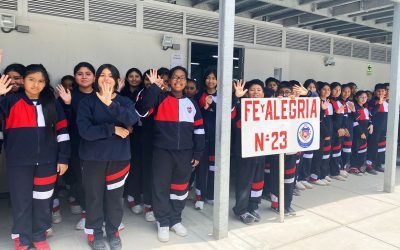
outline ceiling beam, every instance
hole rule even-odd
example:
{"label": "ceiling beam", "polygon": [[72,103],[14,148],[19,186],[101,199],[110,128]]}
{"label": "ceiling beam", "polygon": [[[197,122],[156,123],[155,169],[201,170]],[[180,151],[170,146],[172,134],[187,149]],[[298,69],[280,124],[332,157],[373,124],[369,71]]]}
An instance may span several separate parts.
{"label": "ceiling beam", "polygon": [[339,26],[346,25],[346,23],[342,21],[336,21],[334,22],[333,22],[322,24],[312,26],[312,29],[323,29],[333,27]]}
{"label": "ceiling beam", "polygon": [[288,18],[282,20],[282,25],[287,27],[288,26],[294,26],[303,25],[307,24],[314,23],[317,21],[320,21],[328,19],[326,17],[310,14],[303,14],[301,15]]}
{"label": "ceiling beam", "polygon": [[248,3],[242,6],[239,6],[235,8],[235,13],[237,14],[245,12],[254,10],[260,8],[260,7],[269,6],[268,4],[262,2],[252,1],[248,1]]}
{"label": "ceiling beam", "polygon": [[368,31],[360,31],[348,34],[348,36],[354,37],[355,36],[360,36],[365,35],[379,33],[383,33],[381,32],[388,33],[383,31],[377,30],[370,30]]}
{"label": "ceiling beam", "polygon": [[307,4],[312,3],[317,1],[319,0],[299,0],[299,5]]}
{"label": "ceiling beam", "polygon": [[378,19],[386,17],[390,17],[394,15],[394,11],[387,11],[385,12],[372,14],[370,15],[363,16],[362,19],[364,21],[375,19]]}
{"label": "ceiling beam", "polygon": [[354,17],[368,15],[370,14],[382,12],[390,10],[394,10],[394,7],[393,6],[389,6],[389,7],[382,8],[374,10],[369,10],[361,12],[348,15],[348,17]]}
{"label": "ceiling beam", "polygon": [[334,32],[347,29],[352,28],[361,27],[357,24],[346,24],[342,25],[328,28],[325,29],[325,32]]}
{"label": "ceiling beam", "polygon": [[271,21],[276,21],[292,17],[298,16],[302,14],[303,14],[303,12],[296,10],[291,10],[293,11],[285,12],[280,14],[272,15],[268,17],[268,21],[273,22]]}
{"label": "ceiling beam", "polygon": [[356,28],[352,28],[340,30],[336,33],[339,35],[353,33],[359,31],[364,31],[371,30],[371,28],[367,27],[358,27]]}
{"label": "ceiling beam", "polygon": [[[300,5],[299,6],[298,1],[292,0],[258,0],[260,1],[284,7],[302,11],[307,13],[311,13],[317,15],[324,16],[329,18],[333,18],[332,14],[329,9],[325,8],[326,9],[316,9],[315,7],[315,3],[311,3]],[[341,15],[343,16],[336,16],[334,17],[335,19],[351,23],[354,23],[373,28],[380,29],[391,32],[392,28],[387,26],[386,24],[377,24],[372,20],[362,20],[351,18],[345,15]],[[386,0],[381,0],[384,1]]]}
{"label": "ceiling beam", "polygon": [[332,8],[332,15],[334,16],[343,15],[351,13],[364,11],[369,10],[373,10],[380,9],[383,7],[393,5],[393,2],[390,0],[366,0],[362,1],[359,1],[335,7]]}
{"label": "ceiling beam", "polygon": [[329,19],[329,18],[324,20],[318,21],[317,21],[309,23],[304,24],[300,24],[299,27],[303,27],[316,25],[335,22],[338,20],[334,19]]}
{"label": "ceiling beam", "polygon": [[195,7],[202,4],[206,4],[211,2],[214,0],[194,0],[192,6]]}
{"label": "ceiling beam", "polygon": [[376,19],[375,22],[376,23],[378,24],[383,23],[388,23],[393,22],[393,17],[385,17],[387,18]]}
{"label": "ceiling beam", "polygon": [[337,6],[344,4],[351,3],[349,2],[354,2],[357,0],[336,0],[334,1],[330,1],[318,3],[316,4],[316,8],[319,9],[323,9],[332,7]]}
{"label": "ceiling beam", "polygon": [[367,35],[356,36],[357,39],[363,39],[368,38],[379,37],[386,36],[391,33],[386,32],[382,32],[380,33],[374,33]]}
{"label": "ceiling beam", "polygon": [[287,8],[280,6],[272,6],[268,8],[263,10],[252,13],[252,18],[256,18],[257,17],[270,15],[274,13],[280,12],[287,9]]}

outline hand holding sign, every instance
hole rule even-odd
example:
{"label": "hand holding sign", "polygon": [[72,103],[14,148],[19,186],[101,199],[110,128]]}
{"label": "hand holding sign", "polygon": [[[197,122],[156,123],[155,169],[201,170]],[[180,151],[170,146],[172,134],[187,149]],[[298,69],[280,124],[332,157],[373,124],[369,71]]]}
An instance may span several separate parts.
{"label": "hand holding sign", "polygon": [[235,95],[238,98],[240,98],[244,96],[248,91],[248,89],[244,89],[244,85],[245,85],[242,79],[241,79],[236,83],[234,83]]}

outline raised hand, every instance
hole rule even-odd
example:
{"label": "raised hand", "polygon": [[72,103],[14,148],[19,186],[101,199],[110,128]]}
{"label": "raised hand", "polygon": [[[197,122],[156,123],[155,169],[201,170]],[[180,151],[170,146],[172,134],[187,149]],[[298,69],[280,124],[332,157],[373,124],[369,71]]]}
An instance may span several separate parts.
{"label": "raised hand", "polygon": [[60,97],[63,101],[65,104],[70,105],[71,103],[72,98],[70,90],[66,89],[60,84],[56,86],[57,92],[58,92]]}
{"label": "raised hand", "polygon": [[349,101],[348,103],[347,101],[347,107],[353,112],[355,112],[355,107],[354,103]]}
{"label": "raised hand", "polygon": [[114,133],[124,139],[129,135],[129,130],[122,127],[116,126],[115,127],[115,131]]}
{"label": "raised hand", "polygon": [[156,84],[159,88],[163,90],[164,88],[164,83],[163,79],[159,76],[157,75],[157,71],[155,69],[151,69],[150,71],[150,75],[148,74],[146,74],[148,78],[152,84]]}
{"label": "raised hand", "polygon": [[13,86],[9,83],[11,83],[11,79],[9,79],[8,75],[2,75],[0,79],[0,95],[3,95],[7,93],[11,90]]}
{"label": "raised hand", "polygon": [[293,88],[293,92],[295,95],[296,96],[307,96],[308,92],[308,90],[303,86],[294,85]]}
{"label": "raised hand", "polygon": [[99,83],[101,90],[101,92],[96,92],[96,94],[101,101],[107,106],[110,106],[112,102],[113,92],[113,88],[111,84],[109,83],[105,83],[105,82],[103,83]]}
{"label": "raised hand", "polygon": [[125,80],[124,82],[122,79],[119,79],[118,82],[118,92],[122,92],[120,91],[124,88],[125,84]]}
{"label": "raised hand", "polygon": [[321,101],[321,106],[322,110],[324,110],[328,109],[329,101],[329,100],[325,101]]}
{"label": "raised hand", "polygon": [[244,96],[248,91],[248,89],[244,89],[244,85],[245,85],[242,79],[238,80],[235,84],[234,82],[235,96],[238,98],[240,98]]}
{"label": "raised hand", "polygon": [[343,105],[337,109],[336,112],[338,114],[342,113],[344,110],[345,106]]}
{"label": "raised hand", "polygon": [[368,130],[369,134],[372,134],[373,132],[373,125],[371,125],[373,124],[369,125]]}

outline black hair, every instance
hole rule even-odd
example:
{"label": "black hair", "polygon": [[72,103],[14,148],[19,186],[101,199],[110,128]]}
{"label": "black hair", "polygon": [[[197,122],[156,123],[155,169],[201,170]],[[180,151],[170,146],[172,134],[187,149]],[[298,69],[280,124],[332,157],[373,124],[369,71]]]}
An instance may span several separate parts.
{"label": "black hair", "polygon": [[99,90],[98,80],[104,69],[109,69],[111,72],[113,80],[114,78],[115,83],[114,88],[114,92],[117,92],[118,88],[118,81],[120,78],[120,74],[118,70],[114,65],[110,64],[103,64],[97,69],[96,73],[95,84],[94,82],[93,87],[96,91],[100,91]]}
{"label": "black hair", "polygon": [[187,81],[187,83],[192,82],[195,84],[197,91],[199,89],[197,81],[194,79],[188,78]]}
{"label": "black hair", "polygon": [[289,89],[292,90],[292,86],[293,87],[291,83],[287,81],[284,81],[280,82],[280,83],[278,87],[278,92],[280,89],[287,88]]}
{"label": "black hair", "polygon": [[203,84],[205,85],[206,80],[209,75],[212,74],[214,75],[216,79],[218,79],[217,76],[217,70],[215,69],[208,69],[205,73],[203,79]]}
{"label": "black hair", "polygon": [[12,71],[16,72],[20,75],[23,76],[25,75],[25,71],[26,69],[24,65],[17,63],[13,63],[15,64],[11,64],[6,67],[3,73],[3,74],[7,74]]}
{"label": "black hair", "polygon": [[356,99],[363,94],[367,94],[366,91],[362,90],[360,90],[356,92],[354,96],[354,99]]}
{"label": "black hair", "polygon": [[128,70],[125,76],[124,85],[125,86],[121,89],[120,94],[123,96],[131,96],[130,87],[128,80],[129,75],[133,72],[136,72],[140,77],[141,78],[140,83],[137,87],[139,90],[143,88],[144,84],[143,80],[143,76],[140,70],[136,68],[132,68]]}
{"label": "black hair", "polygon": [[330,84],[326,82],[318,82],[317,86],[317,90],[319,94],[320,92],[321,91],[323,87],[327,86],[330,87]]}
{"label": "black hair", "polygon": [[296,80],[290,80],[289,82],[292,86],[293,88],[294,85],[301,86],[300,82]]}
{"label": "black hair", "polygon": [[273,97],[275,96],[275,92],[272,90],[266,87],[264,89],[264,97],[269,98]]}
{"label": "black hair", "polygon": [[66,75],[61,78],[61,82],[63,82],[67,80],[70,80],[74,82],[75,80],[75,78],[71,75]]}
{"label": "black hair", "polygon": [[273,77],[268,77],[265,81],[265,86],[269,86],[267,85],[271,82],[276,82],[277,86],[278,85],[280,84],[279,80]]}
{"label": "black hair", "polygon": [[386,82],[387,83],[382,83],[386,86],[385,87],[389,88],[390,87],[390,83]]}
{"label": "black hair", "polygon": [[87,62],[81,62],[77,64],[74,68],[74,75],[76,75],[79,70],[83,67],[85,67],[89,69],[93,74],[94,76],[95,74],[95,69],[92,64],[91,64]]}
{"label": "black hair", "polygon": [[169,77],[170,73],[170,70],[164,67],[162,67],[157,70],[157,75],[161,76],[164,75],[168,75]]}
{"label": "black hair", "polygon": [[376,91],[380,89],[382,89],[387,90],[387,86],[386,88],[385,84],[381,83],[379,83],[375,85],[374,91]]}
{"label": "black hair", "polygon": [[308,79],[304,82],[304,86],[306,89],[312,84],[314,84],[316,86],[317,85],[315,80],[313,79]]}
{"label": "black hair", "polygon": [[346,83],[351,87],[349,88],[354,88],[352,87],[357,86],[356,83],[352,82],[348,82],[350,83]]}
{"label": "black hair", "polygon": [[44,66],[41,64],[31,64],[26,67],[23,75],[24,79],[29,75],[37,73],[41,73],[45,80],[45,86],[39,95],[39,103],[41,104],[45,121],[46,126],[46,130],[48,137],[47,137],[49,141],[54,141],[56,132],[57,114],[55,101],[56,101],[54,94],[54,90],[50,84],[50,81],[48,73]]}
{"label": "black hair", "polygon": [[338,82],[332,82],[330,85],[331,90],[332,90],[337,87],[339,86],[340,88],[341,86],[342,85]]}
{"label": "black hair", "polygon": [[185,68],[181,66],[177,66],[175,67],[170,70],[169,71],[169,77],[171,80],[173,73],[174,75],[175,71],[180,70],[182,70],[185,74],[186,79],[188,75],[187,69],[186,71],[186,68]]}
{"label": "black hair", "polygon": [[259,79],[252,79],[254,80],[247,81],[245,84],[244,89],[249,89],[254,85],[259,85],[263,91],[265,96],[264,87],[264,82]]}
{"label": "black hair", "polygon": [[341,87],[342,91],[344,88],[348,88],[351,89],[351,86],[347,84],[345,84],[341,85]]}

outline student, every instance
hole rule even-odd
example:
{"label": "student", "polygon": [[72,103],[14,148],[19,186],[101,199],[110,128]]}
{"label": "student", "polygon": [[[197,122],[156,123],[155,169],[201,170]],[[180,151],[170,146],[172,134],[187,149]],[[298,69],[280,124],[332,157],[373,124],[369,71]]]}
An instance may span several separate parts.
{"label": "student", "polygon": [[196,197],[195,208],[199,210],[203,209],[204,201],[213,204],[214,196],[214,182],[215,160],[215,132],[216,126],[217,92],[217,72],[213,69],[209,69],[204,76],[204,90],[199,99],[199,104],[204,122],[205,134],[205,145],[204,154],[198,168],[196,168]]}
{"label": "student", "polygon": [[[0,109],[5,120],[4,131],[7,173],[14,221],[12,232],[12,237],[15,243],[15,249],[19,250],[28,249],[32,243],[36,249],[50,249],[46,239],[46,230],[51,227],[51,199],[58,174],[63,175],[68,168],[68,162],[70,154],[70,146],[66,120],[62,107],[55,99],[46,69],[42,65],[34,64],[26,67],[23,77],[24,91],[0,97]],[[0,96],[8,93],[12,88],[5,74],[0,80]]]}
{"label": "student", "polygon": [[61,80],[61,84],[64,88],[66,90],[72,91],[75,84],[75,78],[73,76],[69,75],[64,75],[66,76],[63,76]]}
{"label": "student", "polygon": [[23,78],[25,71],[25,66],[21,64],[15,63],[16,64],[11,64],[6,67],[3,73],[3,74],[8,75],[11,80],[12,89],[10,93],[14,93],[18,91],[22,86],[23,88]]}
{"label": "student", "polygon": [[330,83],[331,93],[329,98],[331,105],[332,103],[334,113],[332,119],[333,124],[332,141],[332,147],[331,158],[329,163],[330,167],[330,177],[337,180],[344,181],[347,179],[339,174],[342,167],[341,155],[342,147],[342,140],[346,133],[345,129],[344,118],[345,111],[346,105],[340,101],[341,88],[341,84],[337,82]]}
{"label": "student", "polygon": [[276,79],[272,77],[270,77],[265,80],[265,88],[272,90],[275,94],[276,93],[278,89],[279,84],[279,80]]}
{"label": "student", "polygon": [[353,137],[353,129],[354,117],[355,107],[353,102],[348,100],[351,95],[351,88],[348,84],[344,84],[342,87],[340,100],[341,104],[345,107],[344,110],[343,124],[344,122],[345,135],[342,142],[342,168],[339,173],[344,177],[348,176],[347,170],[348,170],[350,166],[350,162]]}
{"label": "student", "polygon": [[[125,191],[127,195],[127,200],[132,213],[139,214],[143,212],[143,208],[141,204],[142,200],[142,194],[143,176],[141,136],[142,132],[142,123],[138,122],[133,128],[131,135],[130,133],[131,156],[131,170],[127,179],[127,182],[125,187]],[[131,68],[126,72],[124,86],[120,92],[120,95],[129,98],[132,102],[136,102],[138,96],[144,87],[142,74],[140,70],[136,68]]]}
{"label": "student", "polygon": [[386,140],[387,123],[388,115],[388,104],[386,100],[387,92],[387,87],[383,84],[376,84],[375,86],[374,95],[375,93],[374,99],[370,102],[369,107],[372,116],[373,132],[368,138],[368,142],[367,161],[366,161],[368,173],[376,175],[378,173],[375,171],[381,172],[385,172],[382,166],[385,162]]}
{"label": "student", "polygon": [[370,119],[370,114],[368,110],[365,106],[367,99],[367,94],[363,91],[358,91],[354,98],[356,102],[355,105],[353,135],[353,139],[351,161],[351,166],[348,172],[357,175],[361,175],[365,171],[364,166],[363,168],[366,159],[367,145],[367,140],[368,134],[372,134],[373,130],[373,126]]}
{"label": "student", "polygon": [[190,98],[194,98],[195,99],[198,93],[198,86],[197,82],[193,79],[188,79],[187,81],[187,85],[185,89],[185,95]]}
{"label": "student", "polygon": [[188,195],[188,183],[192,172],[192,168],[197,166],[203,153],[204,145],[204,134],[203,121],[200,109],[196,102],[186,97],[183,92],[186,86],[187,76],[187,72],[185,68],[178,66],[170,70],[169,81],[171,88],[171,92],[162,92],[163,82],[154,70],[150,72],[149,79],[152,83],[150,87],[144,90],[143,98],[136,103],[136,109],[140,116],[147,116],[154,112],[153,162],[152,160],[153,194],[153,207],[155,216],[157,220],[158,232],[158,238],[161,242],[165,242],[169,240],[169,231],[170,229],[180,236],[187,236],[187,231],[181,222],[181,214],[185,204],[185,200]]}
{"label": "student", "polygon": [[157,70],[157,73],[163,81],[163,88],[165,88],[165,91],[170,91],[170,87],[171,88],[169,84],[169,76],[170,70],[164,67],[162,67]]}
{"label": "student", "polygon": [[321,101],[320,132],[320,149],[313,151],[313,156],[311,168],[311,175],[309,179],[310,183],[322,186],[330,185],[330,179],[326,178],[329,173],[329,162],[331,151],[331,144],[333,129],[332,118],[333,112],[333,107],[327,98],[330,96],[331,90],[329,84],[325,82],[321,82],[318,86],[318,92],[320,96]]}
{"label": "student", "polygon": [[370,102],[374,96],[372,92],[368,90],[366,91],[365,91],[367,95],[367,104],[370,104]]}
{"label": "student", "polygon": [[356,84],[353,82],[349,82],[351,83],[348,83],[349,88],[350,86],[351,92],[351,97],[350,95],[349,100],[353,101],[353,99],[356,93],[358,88]]}
{"label": "student", "polygon": [[106,249],[103,239],[103,221],[105,221],[105,229],[111,249],[121,249],[121,242],[118,229],[121,223],[123,214],[123,207],[122,200],[125,181],[128,175],[130,167],[130,152],[129,129],[139,120],[135,111],[133,101],[116,93],[120,76],[116,67],[110,64],[102,64],[96,72],[96,80],[94,84],[96,95],[91,95],[83,99],[79,105],[77,117],[77,126],[82,139],[79,148],[79,154],[82,161],[82,176],[86,199],[86,215],[85,232],[88,236],[88,243],[92,249]]}
{"label": "student", "polygon": [[315,80],[313,79],[307,79],[304,83],[304,87],[309,90],[315,92],[317,91],[317,87],[316,87],[317,85]]}
{"label": "student", "polygon": [[[261,80],[255,79],[244,84],[241,79],[234,85],[235,93],[235,97],[233,101],[234,106],[234,111],[232,115],[234,124],[235,125],[233,131],[235,134],[233,143],[233,147],[236,157],[237,164],[235,164],[236,169],[235,188],[235,194],[236,200],[235,205],[233,208],[234,214],[245,224],[251,224],[260,221],[261,217],[256,211],[261,200],[261,197],[264,184],[264,176],[265,156],[257,157],[243,158],[241,151],[241,109],[240,98],[264,98],[264,84]],[[235,98],[239,98],[238,102]]]}
{"label": "student", "polygon": [[93,94],[93,85],[95,78],[95,68],[89,63],[85,62],[81,62],[74,67],[74,76],[77,87],[70,91],[59,85],[57,88],[58,92],[63,103],[64,110],[67,117],[69,126],[68,130],[71,137],[71,146],[72,150],[71,155],[71,169],[73,174],[72,178],[72,185],[69,199],[70,205],[71,214],[81,214],[81,217],[75,227],[78,230],[84,230],[86,213],[85,210],[85,194],[82,182],[82,171],[81,160],[79,156],[79,147],[81,139],[76,122],[78,107],[81,100]]}

